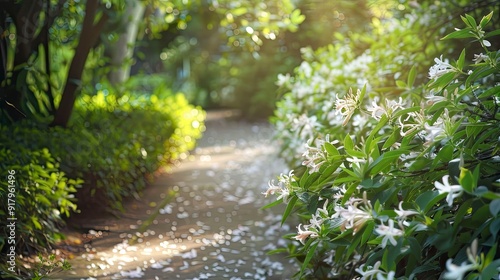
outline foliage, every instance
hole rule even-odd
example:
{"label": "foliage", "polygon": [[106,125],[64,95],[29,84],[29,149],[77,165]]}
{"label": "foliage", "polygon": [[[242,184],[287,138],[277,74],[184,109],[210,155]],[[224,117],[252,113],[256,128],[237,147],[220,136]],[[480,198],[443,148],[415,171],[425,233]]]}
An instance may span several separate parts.
{"label": "foliage", "polygon": [[60,156],[68,158],[64,161],[77,164],[71,169],[80,171],[82,176],[88,180],[88,190],[92,195],[99,189],[104,190],[106,196],[116,209],[121,207],[121,198],[135,194],[145,186],[144,175],[155,172],[160,166],[177,160],[194,147],[196,139],[200,138],[203,127],[204,112],[188,104],[184,96],[180,94],[173,94],[168,90],[159,86],[154,93],[148,96],[144,95],[135,95],[130,92],[125,92],[119,97],[109,93],[110,89],[103,88],[96,96],[83,96],[77,104],[77,114],[73,120],[74,129],[84,131],[84,140],[79,141],[79,146],[70,140],[66,143],[67,147],[73,147],[74,152],[65,151]]}
{"label": "foliage", "polygon": [[[64,223],[63,218],[69,216],[76,208],[74,195],[82,181],[78,179],[72,179],[61,170],[60,163],[50,154],[48,149],[32,149],[28,146],[17,145],[15,146],[9,145],[10,141],[18,140],[14,135],[23,134],[25,130],[29,133],[36,132],[36,128],[30,127],[21,127],[11,128],[11,131],[2,126],[1,130],[0,153],[2,160],[0,167],[5,173],[0,184],[0,196],[1,202],[0,214],[5,218],[0,222],[2,230],[0,236],[0,249],[2,253],[2,270],[7,271],[7,252],[10,252],[10,248],[14,243],[17,254],[28,254],[49,249],[54,242],[63,238],[58,230]],[[6,227],[13,221],[7,219],[7,217],[15,218],[15,228]],[[12,240],[7,238],[11,236],[16,238]],[[11,231],[15,232],[15,236],[11,235]]]}
{"label": "foliage", "polygon": [[[354,29],[369,22],[368,12],[360,12],[359,7],[363,5],[364,0],[353,2],[327,3],[307,0],[294,2],[297,7],[305,18],[298,27],[291,30],[276,32],[272,35],[264,36],[255,27],[256,23],[234,25],[233,30],[223,23],[228,21],[223,18],[220,27],[212,22],[219,22],[209,18],[217,15],[203,10],[192,12],[193,18],[186,30],[160,53],[166,72],[178,72],[176,83],[182,90],[193,94],[189,96],[191,102],[209,108],[220,106],[240,109],[246,118],[268,117],[274,109],[277,97],[275,79],[278,74],[290,71],[300,63],[300,48],[307,46],[322,46],[332,41],[334,31],[345,31],[348,27]],[[228,48],[226,43],[237,42],[238,47]],[[210,21],[212,28],[205,26]]]}
{"label": "foliage", "polygon": [[[424,58],[403,53],[408,43],[401,39],[402,51],[394,50],[385,58],[366,51],[355,57],[338,45],[315,52],[304,51],[305,62],[297,68],[294,77],[281,76],[280,82],[291,90],[279,104],[275,120],[280,136],[284,141],[284,154],[292,165],[299,160],[296,154],[302,154],[304,167],[279,176],[277,183],[271,181],[266,195],[279,194],[277,201],[271,204],[287,203],[283,221],[296,212],[303,220],[296,235],[289,235],[303,245],[289,244],[288,253],[302,262],[299,278],[376,279],[491,279],[498,276],[500,264],[498,251],[500,224],[500,165],[500,126],[499,49],[491,47],[495,36],[500,35],[500,30],[486,31],[494,13],[489,13],[478,22],[470,15],[461,16],[465,28],[449,33],[444,39],[473,39],[452,63],[440,56],[429,70],[427,83],[423,83]],[[389,65],[379,62],[378,58],[392,60],[397,53],[407,58]]]}
{"label": "foliage", "polygon": [[[147,182],[146,177],[157,171],[160,166],[173,163],[178,160],[186,157],[186,153],[193,148],[204,129],[204,112],[188,103],[183,94],[174,94],[161,87],[148,96],[125,92],[119,97],[109,92],[113,90],[108,87],[94,96],[83,96],[77,103],[77,108],[70,128],[50,127],[28,121],[18,122],[10,126],[1,126],[0,147],[2,170],[14,170],[16,174],[16,223],[17,244],[16,249],[18,254],[29,254],[49,248],[57,240],[63,238],[58,230],[63,223],[63,215],[69,216],[71,212],[76,211],[75,196],[78,200],[79,208],[86,210],[94,208],[109,206],[116,209],[122,209],[122,198],[138,195]],[[7,230],[4,219],[0,245],[6,250]],[[2,183],[2,200],[7,201],[7,180]],[[2,203],[1,215],[8,213],[7,205]]]}
{"label": "foliage", "polygon": [[[82,207],[86,202],[92,204],[110,203],[115,208],[121,209],[121,198],[137,194],[145,185],[144,176],[157,170],[160,166],[175,160],[194,147],[196,139],[201,137],[204,115],[200,110],[188,104],[183,95],[171,93],[159,87],[157,93],[149,96],[135,96],[129,93],[118,97],[111,94],[105,95],[106,89],[93,96],[84,96],[78,101],[76,112],[69,129],[53,128],[43,130],[21,129],[5,143],[13,147],[21,146],[36,149],[47,146],[52,154],[61,161],[61,169],[72,177],[85,179],[85,184],[78,196]],[[96,202],[94,195],[97,191],[101,192]]]}
{"label": "foliage", "polygon": [[55,254],[51,254],[46,258],[41,254],[38,255],[39,262],[36,263],[36,267],[35,269],[34,276],[31,280],[40,280],[44,279],[51,274],[59,270],[71,270],[71,264],[65,260],[57,260]]}
{"label": "foliage", "polygon": [[[53,126],[67,126],[76,98],[84,87],[91,87],[95,84],[114,67],[117,62],[110,66],[111,55],[104,52],[103,46],[109,46],[116,43],[127,44],[119,40],[128,22],[126,5],[138,4],[148,6],[139,30],[139,38],[158,39],[162,37],[175,38],[182,31],[186,29],[195,11],[212,14],[204,24],[208,29],[215,29],[228,40],[223,45],[239,48],[258,50],[264,38],[273,39],[283,30],[296,30],[298,25],[303,21],[303,17],[290,1],[233,1],[229,0],[215,1],[200,0],[196,1],[126,1],[122,0],[54,1],[35,0],[37,1],[4,1],[5,9],[0,10],[0,29],[2,34],[0,48],[3,59],[0,64],[0,123],[7,124],[25,118],[41,121],[53,121]],[[91,79],[92,85],[86,82],[91,71],[84,71],[84,65],[98,69]],[[75,51],[66,58],[59,50],[68,48]],[[96,56],[90,60],[97,61],[97,65],[88,62],[89,53]],[[130,65],[130,61],[122,61],[119,65]],[[63,61],[63,65],[56,63]]]}

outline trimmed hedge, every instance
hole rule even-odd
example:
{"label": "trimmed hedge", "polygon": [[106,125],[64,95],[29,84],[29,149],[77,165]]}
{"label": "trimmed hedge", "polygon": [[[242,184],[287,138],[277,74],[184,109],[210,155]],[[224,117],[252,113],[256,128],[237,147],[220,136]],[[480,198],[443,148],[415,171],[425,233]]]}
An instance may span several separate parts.
{"label": "trimmed hedge", "polygon": [[[8,170],[15,170],[16,253],[22,255],[50,248],[53,243],[62,237],[58,230],[64,223],[63,214],[68,216],[77,209],[76,203],[77,199],[79,208],[99,205],[121,210],[123,197],[137,196],[147,183],[147,175],[153,173],[161,166],[177,160],[195,146],[196,140],[200,138],[204,129],[205,113],[199,108],[190,105],[182,94],[174,94],[160,86],[153,94],[140,96],[128,93],[119,97],[102,91],[93,96],[83,96],[77,101],[70,128],[51,127],[27,121],[17,123],[7,127],[0,127],[0,167],[4,174],[0,182],[1,198],[0,214],[6,216],[9,210],[7,201],[9,189]],[[7,271],[5,253],[9,250],[7,220],[3,219],[0,223],[3,230],[0,235],[0,249],[2,253],[1,270]]]}

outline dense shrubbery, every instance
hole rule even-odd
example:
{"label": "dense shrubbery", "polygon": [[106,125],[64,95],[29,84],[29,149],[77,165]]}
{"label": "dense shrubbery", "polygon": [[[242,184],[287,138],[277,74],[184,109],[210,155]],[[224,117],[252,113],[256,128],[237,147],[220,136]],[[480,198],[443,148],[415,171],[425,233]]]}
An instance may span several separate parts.
{"label": "dense shrubbery", "polygon": [[[77,102],[75,114],[69,128],[52,127],[25,121],[1,127],[0,148],[2,170],[14,170],[16,182],[15,194],[17,225],[16,248],[20,254],[31,253],[48,247],[61,236],[57,231],[63,223],[63,215],[67,216],[76,209],[75,194],[81,206],[94,206],[96,203],[121,210],[122,198],[138,194],[147,182],[145,176],[155,171],[161,166],[183,157],[187,151],[194,147],[196,139],[200,138],[204,127],[204,114],[201,110],[190,105],[182,94],[173,94],[163,88],[159,87],[153,95],[137,95],[127,92],[118,97],[103,90],[94,96],[84,96]],[[1,223],[3,230],[0,241],[2,256],[7,247],[5,238],[7,231],[5,218]],[[7,181],[1,181],[2,200],[7,202]],[[7,205],[2,203],[1,215],[8,213]]]}
{"label": "dense shrubbery", "polygon": [[[426,74],[430,81],[423,84],[425,61],[409,52],[396,49],[386,57],[377,55],[377,43],[357,57],[350,57],[346,47],[334,46],[314,52],[305,50],[305,62],[297,68],[294,77],[282,76],[279,82],[289,90],[279,104],[274,121],[283,144],[283,154],[293,167],[301,160],[303,166],[280,176],[277,183],[271,182],[267,194],[279,194],[278,200],[270,205],[287,203],[283,221],[293,213],[302,218],[304,224],[298,225],[298,233],[289,235],[303,245],[289,244],[288,253],[302,262],[301,278],[372,279],[498,279],[500,263],[498,251],[500,224],[500,85],[500,51],[491,47],[490,37],[500,35],[500,30],[485,32],[492,13],[477,22],[470,16],[461,17],[466,27],[453,32],[445,39],[472,38],[473,42],[451,63],[444,57],[434,58],[434,64]],[[402,39],[400,47],[422,43]],[[385,59],[393,63],[379,63]]]}
{"label": "dense shrubbery", "polygon": [[[8,171],[10,176],[6,175],[0,183],[2,191],[1,197],[2,203],[0,210],[1,217],[12,217],[16,219],[17,248],[30,252],[44,248],[60,237],[57,233],[57,228],[63,223],[62,216],[67,216],[76,209],[74,194],[82,180],[69,179],[60,169],[59,163],[54,159],[46,148],[38,150],[32,150],[28,147],[19,146],[15,149],[8,149],[2,145],[0,152],[2,160],[0,164],[1,170]],[[9,236],[7,225],[9,221],[2,218],[2,233],[0,237],[0,248],[6,245],[8,241],[5,237]],[[17,128],[11,131],[1,128],[2,135],[8,135],[16,134],[21,130]],[[10,197],[12,204],[7,203]],[[9,192],[14,195],[8,196]]]}

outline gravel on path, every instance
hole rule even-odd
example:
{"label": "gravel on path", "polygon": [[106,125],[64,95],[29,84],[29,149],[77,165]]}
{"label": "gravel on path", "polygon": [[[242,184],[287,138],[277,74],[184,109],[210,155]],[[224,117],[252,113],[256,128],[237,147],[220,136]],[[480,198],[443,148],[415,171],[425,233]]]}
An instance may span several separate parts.
{"label": "gravel on path", "polygon": [[85,252],[70,260],[74,270],[56,276],[62,279],[259,279],[290,279],[298,269],[296,264],[281,254],[267,255],[267,251],[287,245],[282,236],[292,231],[289,225],[280,226],[282,208],[260,209],[265,205],[274,201],[274,197],[266,198],[261,194],[268,188],[268,181],[286,170],[286,165],[276,156],[277,147],[272,141],[272,129],[268,123],[249,123],[232,118],[235,112],[229,111],[208,112],[205,132],[196,149],[176,167],[158,177],[145,191],[140,201],[131,201],[121,219],[107,219],[87,221],[94,227],[85,235],[92,241],[85,245]]}

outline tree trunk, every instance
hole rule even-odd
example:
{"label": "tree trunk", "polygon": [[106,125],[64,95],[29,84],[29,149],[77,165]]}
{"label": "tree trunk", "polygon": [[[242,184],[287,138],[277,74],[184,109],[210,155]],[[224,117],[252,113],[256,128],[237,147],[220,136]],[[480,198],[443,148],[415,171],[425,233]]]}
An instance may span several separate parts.
{"label": "tree trunk", "polygon": [[127,3],[127,7],[124,13],[124,32],[119,34],[119,38],[117,42],[106,44],[107,51],[106,51],[110,58],[111,69],[108,78],[111,83],[115,85],[125,82],[129,78],[131,65],[130,61],[132,58],[134,50],[134,44],[136,40],[139,24],[144,15],[145,7],[139,0],[129,0]]}
{"label": "tree trunk", "polygon": [[86,10],[78,45],[71,63],[60,103],[51,126],[59,126],[66,127],[72,113],[80,85],[83,72],[86,60],[90,51],[95,44],[99,36],[108,17],[105,12],[96,24],[94,24],[95,17],[98,6],[98,0],[87,0]]}

